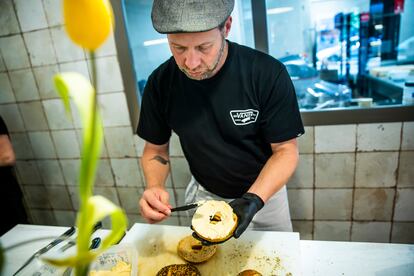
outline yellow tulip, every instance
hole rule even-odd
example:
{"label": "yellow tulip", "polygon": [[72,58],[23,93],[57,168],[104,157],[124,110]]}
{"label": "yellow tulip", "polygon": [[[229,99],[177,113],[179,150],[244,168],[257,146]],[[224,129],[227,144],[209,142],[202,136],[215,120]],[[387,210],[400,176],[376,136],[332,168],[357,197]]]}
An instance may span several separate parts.
{"label": "yellow tulip", "polygon": [[64,18],[66,30],[70,38],[78,45],[89,50],[94,50],[103,44],[112,31],[113,21],[113,14],[111,5],[109,0],[63,0]]}

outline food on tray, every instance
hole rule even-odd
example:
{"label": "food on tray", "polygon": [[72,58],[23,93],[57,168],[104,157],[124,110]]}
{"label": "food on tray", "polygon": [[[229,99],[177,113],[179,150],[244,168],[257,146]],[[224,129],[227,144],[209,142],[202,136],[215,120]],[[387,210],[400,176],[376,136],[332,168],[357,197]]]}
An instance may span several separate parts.
{"label": "food on tray", "polygon": [[249,270],[245,270],[239,273],[237,276],[262,276],[262,274],[257,271],[252,269],[247,269]]}
{"label": "food on tray", "polygon": [[233,233],[237,225],[237,215],[233,211],[232,207],[224,201],[209,200],[199,206],[193,216],[192,221],[192,226],[197,235],[206,240],[212,242],[219,242],[227,240]]}
{"label": "food on tray", "polygon": [[111,268],[111,270],[94,271],[90,271],[89,276],[130,276],[131,274],[131,264],[121,261],[118,261],[115,266]]}
{"label": "food on tray", "polygon": [[207,246],[203,246],[201,242],[190,235],[185,237],[179,241],[177,248],[177,252],[180,257],[189,262],[196,263],[200,263],[206,261],[212,257],[215,253],[217,249],[217,245]]}
{"label": "food on tray", "polygon": [[160,270],[158,272],[155,276],[201,276],[201,275],[198,269],[194,266],[190,264],[172,264],[174,265],[169,265],[164,267]]}

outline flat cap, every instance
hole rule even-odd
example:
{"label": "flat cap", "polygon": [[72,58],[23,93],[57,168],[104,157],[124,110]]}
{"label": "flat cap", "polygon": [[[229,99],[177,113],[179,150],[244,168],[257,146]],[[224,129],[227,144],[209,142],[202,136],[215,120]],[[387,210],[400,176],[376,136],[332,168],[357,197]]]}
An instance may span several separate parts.
{"label": "flat cap", "polygon": [[234,7],[234,0],[154,0],[153,3],[151,15],[153,26],[157,32],[162,33],[198,32],[208,31],[217,27],[226,20],[231,13]]}

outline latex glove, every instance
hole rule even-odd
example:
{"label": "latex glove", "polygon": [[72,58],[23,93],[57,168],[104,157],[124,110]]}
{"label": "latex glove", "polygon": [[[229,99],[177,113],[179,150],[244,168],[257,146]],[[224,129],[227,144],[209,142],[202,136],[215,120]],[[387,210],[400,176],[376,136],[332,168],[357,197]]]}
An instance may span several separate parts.
{"label": "latex glove", "polygon": [[238,216],[238,224],[233,234],[234,237],[237,238],[245,231],[252,220],[255,214],[262,208],[263,208],[264,204],[263,200],[257,195],[253,193],[246,193],[240,198],[238,198],[230,202],[229,204],[233,209],[234,213]]}

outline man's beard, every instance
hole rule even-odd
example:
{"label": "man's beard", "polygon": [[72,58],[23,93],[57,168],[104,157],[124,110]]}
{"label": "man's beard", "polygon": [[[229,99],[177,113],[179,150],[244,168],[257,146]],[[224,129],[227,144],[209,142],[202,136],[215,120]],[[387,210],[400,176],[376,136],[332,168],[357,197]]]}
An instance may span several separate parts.
{"label": "man's beard", "polygon": [[207,65],[207,71],[202,74],[199,77],[195,77],[190,74],[185,68],[179,67],[180,70],[189,78],[195,80],[202,80],[210,78],[214,75],[214,71],[215,71],[223,55],[226,42],[224,35],[222,35],[222,43],[220,48],[218,54],[217,58],[212,67],[210,69]]}

